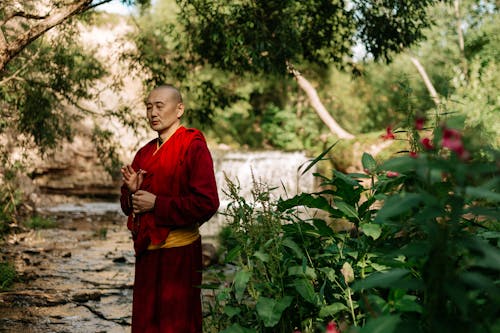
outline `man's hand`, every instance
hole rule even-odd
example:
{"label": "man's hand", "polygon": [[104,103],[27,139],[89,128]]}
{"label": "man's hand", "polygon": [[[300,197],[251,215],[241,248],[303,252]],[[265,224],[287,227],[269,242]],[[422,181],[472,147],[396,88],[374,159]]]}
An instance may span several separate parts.
{"label": "man's hand", "polygon": [[153,194],[149,192],[143,190],[139,190],[133,194],[132,197],[132,202],[133,212],[136,214],[148,212],[153,210],[155,203],[156,199],[156,195]]}
{"label": "man's hand", "polygon": [[143,181],[143,175],[147,172],[141,169],[136,172],[135,171],[132,167],[131,165],[127,165],[123,167],[122,166],[121,170],[123,182],[127,185],[128,188],[131,193],[135,193],[140,187]]}

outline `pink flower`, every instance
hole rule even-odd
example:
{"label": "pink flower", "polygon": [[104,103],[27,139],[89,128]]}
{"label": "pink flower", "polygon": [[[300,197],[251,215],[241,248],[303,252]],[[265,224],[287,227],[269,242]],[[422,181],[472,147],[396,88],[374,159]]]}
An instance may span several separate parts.
{"label": "pink flower", "polygon": [[410,151],[409,154],[410,157],[414,158],[418,158],[418,153],[414,151]]}
{"label": "pink flower", "polygon": [[418,130],[422,130],[424,127],[425,119],[426,121],[425,117],[417,117],[415,120],[415,129]]}
{"label": "pink flower", "polygon": [[460,132],[454,129],[444,128],[443,133],[442,143],[442,147],[447,148],[456,153],[460,159],[464,160],[468,160],[470,157],[470,153],[464,148]]}
{"label": "pink flower", "polygon": [[426,150],[433,150],[434,148],[434,147],[431,140],[428,138],[423,138],[422,140],[421,138],[421,143]]}
{"label": "pink flower", "polygon": [[327,326],[326,328],[326,332],[324,333],[340,333],[340,332],[337,328],[336,322],[330,321]]}
{"label": "pink flower", "polygon": [[461,139],[461,135],[457,130],[445,128],[443,131],[442,146],[456,152],[461,150],[462,148],[463,150],[463,144]]}
{"label": "pink flower", "polygon": [[392,131],[392,127],[390,126],[389,125],[386,129],[386,134],[381,136],[384,140],[388,140],[395,139],[395,136],[393,132]]}
{"label": "pink flower", "polygon": [[386,174],[387,177],[390,178],[394,178],[399,176],[400,174],[398,172],[392,171],[387,171]]}

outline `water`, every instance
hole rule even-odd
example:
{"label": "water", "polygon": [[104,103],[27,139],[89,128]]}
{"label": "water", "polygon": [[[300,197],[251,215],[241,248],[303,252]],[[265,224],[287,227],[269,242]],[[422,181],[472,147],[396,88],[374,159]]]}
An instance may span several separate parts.
{"label": "water", "polygon": [[[14,264],[19,275],[19,279],[10,291],[0,293],[0,332],[11,333],[49,332],[54,333],[66,332],[77,333],[100,332],[117,333],[130,332],[134,256],[130,234],[126,227],[126,218],[121,212],[118,202],[78,202],[60,204],[43,208],[40,212],[56,220],[57,227],[53,229],[23,232],[11,236],[0,250],[0,261],[8,261]],[[299,169],[308,163],[308,159],[301,153],[266,152],[245,153],[237,152],[224,152],[214,156],[216,175],[221,201],[220,211],[224,210],[228,200],[224,193],[226,175],[231,181],[240,183],[241,195],[251,202],[252,181],[262,182],[276,188],[273,192],[274,196],[290,197],[302,191],[313,191],[313,169],[301,177]],[[222,214],[216,214],[212,220],[204,224],[201,229],[204,243],[214,241],[224,221]]]}

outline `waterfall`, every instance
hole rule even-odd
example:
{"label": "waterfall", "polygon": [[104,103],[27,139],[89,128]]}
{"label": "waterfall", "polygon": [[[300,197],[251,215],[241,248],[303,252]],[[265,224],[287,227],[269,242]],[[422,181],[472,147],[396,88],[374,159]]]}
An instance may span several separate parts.
{"label": "waterfall", "polygon": [[247,201],[251,201],[251,193],[254,182],[265,184],[274,189],[271,193],[273,198],[287,198],[303,192],[312,192],[314,188],[314,166],[303,175],[300,175],[310,162],[309,158],[302,152],[262,151],[250,151],[246,152],[236,151],[212,151],[216,178],[221,203],[218,214],[201,227],[201,232],[204,237],[215,238],[224,224],[224,217],[220,212],[224,212],[230,200],[225,193],[227,188],[226,177],[233,183],[239,184],[240,190],[240,196],[244,197]]}

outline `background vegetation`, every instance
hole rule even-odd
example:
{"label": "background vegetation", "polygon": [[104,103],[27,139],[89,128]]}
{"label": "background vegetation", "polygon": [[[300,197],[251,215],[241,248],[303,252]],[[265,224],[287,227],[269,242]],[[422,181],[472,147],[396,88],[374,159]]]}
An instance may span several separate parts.
{"label": "background vegetation", "polygon": [[[285,202],[270,202],[267,189],[256,189],[254,201],[261,203],[259,210],[238,198],[234,187],[229,186],[236,200],[228,214],[235,219],[226,259],[237,271],[228,287],[220,290],[212,310],[219,320],[211,327],[228,332],[322,330],[329,319],[360,332],[423,331],[498,331],[498,163],[500,99],[498,93],[500,52],[498,2],[480,0],[448,1],[244,1],[158,0],[151,7],[148,1],[121,1],[140,8],[137,15],[126,20],[134,29],[126,38],[134,47],[120,56],[131,67],[122,70],[144,73],[144,92],[155,84],[167,82],[178,85],[184,93],[189,112],[188,125],[202,127],[211,141],[242,149],[304,150],[332,161],[322,174],[323,193],[308,193]],[[119,166],[113,143],[116,138],[110,130],[100,127],[103,115],[119,118],[125,126],[136,127],[126,106],[96,115],[81,105],[82,100],[100,100],[98,87],[111,73],[77,37],[82,28],[122,23],[121,19],[109,20],[110,15],[93,11],[99,3],[82,0],[70,4],[54,1],[48,11],[41,11],[31,2],[3,1],[0,7],[0,156],[0,233],[16,227],[25,202],[17,176],[28,174],[22,163],[33,150],[43,154],[73,138],[79,118],[92,117],[96,150],[112,174]],[[311,91],[317,94],[329,117],[354,136],[325,151],[337,140],[312,102]],[[354,160],[369,145],[388,143],[380,137],[397,140],[386,153]],[[328,214],[306,220],[294,213],[303,206]],[[342,233],[327,227],[332,220],[348,222],[353,233]],[[6,277],[0,281],[2,289],[14,279],[10,265],[0,263]],[[433,94],[415,65],[416,60],[422,65],[437,93]],[[343,171],[355,164],[368,175],[352,175]],[[416,157],[389,158],[396,152],[420,154]],[[113,80],[108,88],[120,91],[123,82]],[[49,21],[57,13],[64,13],[59,21]],[[301,79],[306,79],[313,87],[307,91]],[[354,47],[365,51],[353,54]],[[260,236],[276,235],[266,240]]]}

